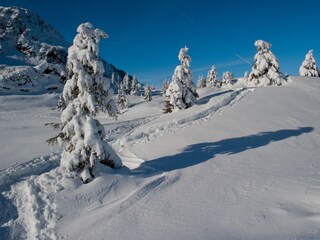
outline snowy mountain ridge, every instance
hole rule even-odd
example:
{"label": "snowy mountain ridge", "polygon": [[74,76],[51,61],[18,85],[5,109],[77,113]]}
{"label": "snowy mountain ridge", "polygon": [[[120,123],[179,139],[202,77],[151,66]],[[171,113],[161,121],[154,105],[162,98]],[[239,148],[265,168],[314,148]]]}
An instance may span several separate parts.
{"label": "snowy mountain ridge", "polygon": [[5,58],[9,58],[15,56],[17,61],[21,60],[21,64],[29,63],[31,65],[37,65],[43,60],[43,56],[39,55],[41,47],[45,44],[53,46],[59,46],[66,47],[69,45],[59,32],[50,25],[45,22],[37,15],[32,13],[26,9],[15,7],[0,7],[0,35],[1,55]]}
{"label": "snowy mountain ridge", "polygon": [[[0,7],[0,94],[39,94],[56,91],[61,92],[63,87],[63,83],[66,77],[66,72],[67,50],[70,45],[56,29],[41,19],[42,18],[26,9],[18,7]],[[125,74],[125,72],[104,61],[105,71],[106,77],[110,78],[113,72],[119,77],[116,79],[122,79]]]}

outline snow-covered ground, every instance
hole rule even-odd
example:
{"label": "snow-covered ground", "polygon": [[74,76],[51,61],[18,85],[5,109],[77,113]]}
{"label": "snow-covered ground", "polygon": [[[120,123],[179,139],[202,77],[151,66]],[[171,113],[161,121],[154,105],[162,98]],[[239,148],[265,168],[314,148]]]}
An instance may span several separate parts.
{"label": "snow-covered ground", "polygon": [[152,102],[144,102],[142,97],[130,99],[131,105],[116,121],[100,114],[100,119],[108,133],[108,140],[124,161],[125,167],[116,171],[103,166],[98,167],[94,181],[83,186],[78,180],[62,179],[58,169],[59,161],[58,148],[48,147],[44,141],[55,134],[45,123],[59,122],[60,113],[55,110],[57,95],[24,96],[0,96],[0,191],[4,193],[0,197],[0,239],[186,239],[320,239],[320,78],[293,77],[291,83],[280,87],[248,88],[199,89],[200,97],[196,105],[186,110],[162,115],[163,99],[157,95]]}

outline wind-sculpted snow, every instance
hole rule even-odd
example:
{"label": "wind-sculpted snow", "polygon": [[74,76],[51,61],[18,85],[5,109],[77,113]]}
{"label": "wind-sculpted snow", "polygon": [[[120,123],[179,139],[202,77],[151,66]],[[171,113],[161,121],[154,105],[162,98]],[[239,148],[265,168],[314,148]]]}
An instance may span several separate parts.
{"label": "wind-sculpted snow", "polygon": [[231,107],[236,104],[242,101],[249,94],[254,90],[250,89],[242,88],[234,91],[232,90],[219,93],[220,95],[217,99],[213,96],[208,96],[204,98],[199,100],[197,107],[189,110],[185,110],[186,112],[182,114],[178,112],[172,114],[176,116],[172,119],[170,114],[168,115],[162,116],[144,125],[140,128],[135,128],[131,131],[115,142],[114,146],[119,150],[126,147],[128,145],[147,142],[157,138],[158,137],[163,135],[168,132],[173,132],[191,125],[198,124],[211,118],[217,114],[222,114],[223,109],[226,107]]}
{"label": "wind-sculpted snow", "polygon": [[105,125],[104,126],[105,129],[107,133],[107,140],[110,141],[114,141],[118,139],[135,130],[135,129],[143,126],[149,122],[157,118],[155,117],[148,117],[144,118],[140,118],[132,120],[123,121],[119,121]]}

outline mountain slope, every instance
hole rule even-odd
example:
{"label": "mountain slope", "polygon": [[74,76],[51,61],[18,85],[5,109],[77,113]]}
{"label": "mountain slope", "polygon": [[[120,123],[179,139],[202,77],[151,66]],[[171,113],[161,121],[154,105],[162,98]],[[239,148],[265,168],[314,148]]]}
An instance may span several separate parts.
{"label": "mountain slope", "polygon": [[[70,239],[164,239],[320,239],[320,165],[318,157],[320,153],[320,111],[320,78],[296,78],[288,84],[280,87],[223,89],[217,91],[213,89],[201,89],[199,103],[189,109],[165,115],[161,114],[162,98],[156,96],[152,102],[144,102],[138,98],[134,100],[135,105],[115,121],[100,115],[110,138],[110,142],[125,161],[127,168],[113,170],[102,166],[97,169],[95,181],[87,185],[68,179],[62,179],[56,167],[59,160],[57,156],[37,158],[31,161],[8,167],[9,163],[1,163],[0,182],[1,191],[12,189],[6,193],[10,200],[0,200],[10,214],[1,213],[3,223],[16,215],[18,220],[10,222],[0,229],[0,236],[8,236],[10,228],[12,237],[32,239],[37,236]],[[36,133],[49,134],[36,122],[53,121],[57,116],[51,109],[44,106],[31,107],[34,120],[29,122],[19,118],[26,111],[15,106],[15,101],[12,97],[9,102],[3,104],[0,122],[7,123],[6,129],[10,129],[8,121],[20,121],[19,126],[25,126]],[[7,135],[6,140],[2,137],[0,142],[10,142],[9,132],[2,128],[0,136]],[[12,135],[24,137],[26,129],[15,131],[12,126]],[[27,144],[32,150],[40,143],[35,139]],[[5,162],[24,159],[11,159],[9,150]],[[43,172],[40,176],[29,176]],[[32,159],[31,154],[24,161]],[[17,208],[15,212],[11,200]],[[47,96],[42,97],[50,102]]]}
{"label": "mountain slope", "polygon": [[4,57],[9,57],[16,54],[17,60],[21,59],[22,63],[39,64],[42,59],[37,59],[40,49],[44,43],[54,46],[61,46],[66,47],[69,45],[59,32],[50,25],[45,22],[37,15],[32,13],[26,9],[15,7],[0,7],[0,34],[1,52]]}
{"label": "mountain slope", "polygon": [[[58,92],[62,90],[64,81],[66,77],[66,72],[67,50],[70,45],[62,36],[58,31],[35,14],[26,9],[17,7],[0,7],[0,94],[36,94],[50,92]],[[105,71],[106,77],[111,78],[113,71],[118,79],[123,79],[125,72],[104,61]]]}

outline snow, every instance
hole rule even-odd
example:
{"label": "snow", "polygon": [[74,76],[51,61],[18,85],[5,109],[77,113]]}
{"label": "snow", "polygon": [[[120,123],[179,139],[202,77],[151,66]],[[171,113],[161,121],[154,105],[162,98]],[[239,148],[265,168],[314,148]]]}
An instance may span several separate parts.
{"label": "snow", "polygon": [[300,65],[299,74],[301,76],[318,77],[319,77],[319,71],[317,67],[316,62],[313,56],[313,50],[309,50],[309,51],[306,55],[304,62],[303,60],[301,67]]}
{"label": "snow", "polygon": [[61,115],[61,126],[60,133],[48,142],[54,144],[58,142],[62,142],[61,147],[64,149],[61,155],[61,170],[69,177],[74,177],[79,174],[84,183],[89,183],[94,176],[93,170],[97,162],[117,168],[122,167],[121,159],[116,154],[104,140],[105,136],[105,132],[102,126],[98,120],[94,118],[97,113],[102,110],[115,118],[116,112],[116,107],[112,97],[113,92],[110,88],[110,79],[104,77],[104,69],[102,61],[99,58],[99,43],[101,38],[106,38],[109,36],[98,28],[94,28],[91,23],[87,22],[79,25],[77,29],[78,34],[74,38],[73,44],[68,50],[68,54],[67,67],[69,78],[66,82],[63,92],[63,99],[67,104]]}
{"label": "snow", "polygon": [[[40,94],[56,92],[61,92],[63,88],[62,82],[67,79],[66,71],[67,49],[70,45],[54,27],[47,23],[37,15],[24,8],[16,7],[0,7],[0,95],[6,95],[19,94],[23,95],[30,94]],[[115,76],[113,86],[116,90],[116,85],[119,81],[119,77],[125,75],[124,71],[118,69],[114,66],[103,60],[93,65],[96,72],[104,66],[105,71],[104,76],[110,78],[114,72]],[[106,33],[100,30],[96,30],[92,35],[102,37],[106,37]],[[97,51],[94,44],[89,44],[91,49],[95,52]]]}
{"label": "snow", "polygon": [[218,74],[216,69],[214,65],[213,64],[211,70],[208,71],[206,82],[207,87],[221,87],[221,85],[218,79]]}
{"label": "snow", "polygon": [[264,40],[258,40],[254,43],[257,48],[257,52],[254,58],[254,63],[252,67],[252,70],[249,76],[249,82],[256,86],[260,86],[281,85],[286,83],[286,79],[284,79],[283,75],[280,71],[280,66],[277,59],[270,49],[272,45]]}
{"label": "snow", "polygon": [[[292,77],[288,84],[279,87],[253,88],[229,86],[229,88],[203,88],[197,90],[200,96],[195,105],[185,110],[162,115],[163,97],[154,94],[152,102],[144,101],[142,96],[129,96],[131,105],[115,120],[101,114],[97,116],[105,129],[108,142],[120,156],[126,167],[114,170],[99,164],[95,178],[91,183],[83,185],[80,180],[66,179],[59,171],[59,158],[57,154],[52,154],[43,141],[52,134],[51,129],[43,126],[44,122],[53,122],[59,118],[59,114],[53,107],[58,99],[58,94],[34,96],[0,96],[0,143],[2,147],[0,159],[0,189],[8,198],[0,195],[0,226],[0,239],[7,239],[209,239],[320,239],[320,164],[319,160],[320,148],[319,104],[320,100],[320,78]],[[18,138],[29,139],[22,144],[13,142]],[[7,142],[16,147],[2,145]]]}
{"label": "snow", "polygon": [[228,71],[223,73],[221,81],[222,85],[227,85],[231,84],[231,82],[234,77],[233,78],[233,73]]}
{"label": "snow", "polygon": [[188,68],[190,67],[191,57],[187,53],[188,49],[189,48],[185,47],[180,49],[178,56],[181,64],[176,67],[173,75],[172,80],[166,92],[167,99],[172,107],[172,110],[177,111],[183,109],[189,108],[194,104],[195,100],[198,95],[196,91],[196,87],[193,81],[193,76],[192,71]]}
{"label": "snow", "polygon": [[55,110],[57,95],[53,94],[44,94],[46,95],[24,96],[15,95],[7,96],[0,96],[0,132],[1,130],[0,139],[1,150],[0,153],[0,171],[13,165],[29,161],[38,156],[46,155],[51,152],[51,148],[45,144],[45,141],[52,136],[52,130],[43,124],[53,122],[59,122],[59,117],[60,113]]}

